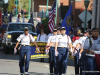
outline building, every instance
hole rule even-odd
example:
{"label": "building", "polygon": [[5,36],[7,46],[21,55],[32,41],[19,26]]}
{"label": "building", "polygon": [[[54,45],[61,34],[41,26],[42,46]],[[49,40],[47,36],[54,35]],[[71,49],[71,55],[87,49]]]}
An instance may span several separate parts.
{"label": "building", "polygon": [[[58,12],[57,17],[57,23],[61,22],[64,18],[68,10],[70,5],[72,4],[72,19],[74,23],[73,27],[76,28],[78,24],[81,28],[81,24],[84,23],[79,19],[78,15],[82,12],[80,10],[84,11],[85,9],[84,0],[58,0],[58,10],[57,14]],[[43,8],[46,12],[47,4],[47,0],[33,0],[32,4],[31,4],[33,8],[32,7],[32,11],[37,12],[41,11]],[[90,2],[88,7],[87,9],[92,15],[93,1],[93,0],[89,0]],[[49,0],[49,5],[48,9],[50,10],[54,2],[54,0]],[[88,23],[89,24],[89,28],[91,28],[91,22],[92,18]]]}

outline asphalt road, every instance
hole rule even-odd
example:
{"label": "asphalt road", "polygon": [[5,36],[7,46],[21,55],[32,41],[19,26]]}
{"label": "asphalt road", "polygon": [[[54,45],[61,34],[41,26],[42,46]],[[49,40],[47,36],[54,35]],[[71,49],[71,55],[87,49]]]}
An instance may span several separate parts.
{"label": "asphalt road", "polygon": [[[4,54],[3,51],[0,50],[0,75],[20,75],[19,68],[19,55],[18,54],[16,55],[13,54],[13,52],[10,52],[10,54]],[[39,63],[40,59],[33,59],[35,60],[30,60],[29,75],[50,75],[49,72],[49,66],[48,59],[45,59],[45,62],[41,63],[40,61]],[[70,59],[68,61],[67,74],[65,75],[75,75],[74,72],[75,72],[74,69],[75,71],[74,66],[74,61]]]}

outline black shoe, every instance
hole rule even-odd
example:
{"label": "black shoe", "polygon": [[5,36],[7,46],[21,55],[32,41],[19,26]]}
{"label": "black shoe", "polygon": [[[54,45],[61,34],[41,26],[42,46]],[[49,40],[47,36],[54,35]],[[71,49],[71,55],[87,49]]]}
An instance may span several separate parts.
{"label": "black shoe", "polygon": [[23,75],[22,73],[21,75]]}
{"label": "black shoe", "polygon": [[24,75],[28,75],[30,74],[26,74]]}

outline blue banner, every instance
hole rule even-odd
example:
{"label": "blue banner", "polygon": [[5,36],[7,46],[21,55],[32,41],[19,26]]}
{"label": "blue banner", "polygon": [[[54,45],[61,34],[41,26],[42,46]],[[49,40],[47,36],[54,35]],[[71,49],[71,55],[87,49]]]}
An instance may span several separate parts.
{"label": "blue banner", "polygon": [[8,20],[8,12],[6,12],[3,17],[3,22],[2,29],[3,27],[5,31],[6,29],[9,21]]}
{"label": "blue banner", "polygon": [[71,19],[72,9],[72,5],[71,5],[63,21],[61,27],[65,27],[66,29],[66,34],[69,35],[69,32],[71,28]]}

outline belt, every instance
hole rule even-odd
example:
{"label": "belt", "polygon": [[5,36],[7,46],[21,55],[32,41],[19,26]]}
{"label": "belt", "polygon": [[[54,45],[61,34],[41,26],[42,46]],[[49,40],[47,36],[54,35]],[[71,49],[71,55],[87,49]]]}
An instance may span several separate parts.
{"label": "belt", "polygon": [[66,47],[57,47],[60,48],[68,48]]}
{"label": "belt", "polygon": [[24,46],[31,46],[29,45],[21,45]]}

